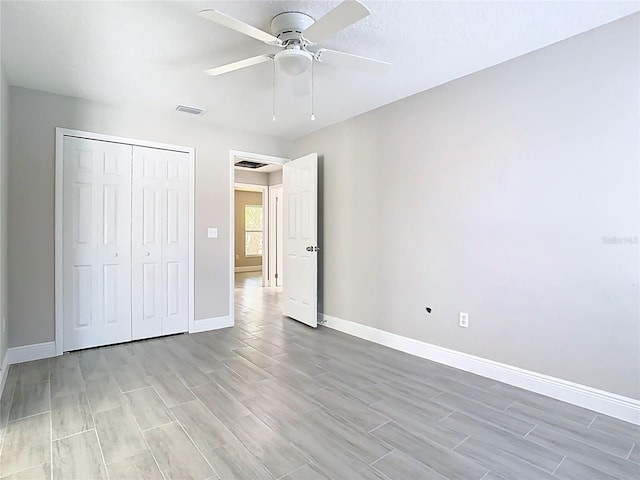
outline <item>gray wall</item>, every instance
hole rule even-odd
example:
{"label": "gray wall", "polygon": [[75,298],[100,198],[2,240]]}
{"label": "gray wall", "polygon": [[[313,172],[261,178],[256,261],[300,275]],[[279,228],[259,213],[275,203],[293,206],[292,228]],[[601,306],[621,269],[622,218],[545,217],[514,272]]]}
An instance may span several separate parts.
{"label": "gray wall", "polygon": [[[419,340],[638,399],[640,395],[639,244],[610,242],[609,237],[639,236],[639,28],[638,14],[503,64],[403,100],[294,141],[294,157],[315,151],[322,155],[323,185],[323,310],[327,314]],[[459,311],[470,313],[470,329],[457,326]]]}
{"label": "gray wall", "polygon": [[269,178],[267,173],[236,169],[235,169],[235,183],[243,183],[257,185],[269,185]]}
{"label": "gray wall", "polygon": [[268,175],[268,184],[271,185],[277,185],[282,184],[283,173],[281,169],[274,172],[270,172]]}
{"label": "gray wall", "polygon": [[268,173],[260,172],[254,172],[245,170],[235,169],[235,183],[242,183],[267,186],[270,185],[282,184],[282,171],[281,169],[277,171]]}
{"label": "gray wall", "polygon": [[[0,60],[0,369],[8,346],[8,325],[6,325],[7,313],[7,289],[8,285],[7,276],[7,233],[8,165],[9,151],[8,147],[9,141],[9,87],[5,77],[4,67]],[[0,379],[3,374],[0,370]]]}
{"label": "gray wall", "polygon": [[[229,315],[229,288],[230,168],[229,149],[250,151],[279,156],[288,156],[291,142],[273,138],[219,128],[177,112],[164,114],[156,112],[129,111],[82,100],[19,88],[11,87],[10,137],[9,238],[9,345],[18,346],[54,340],[54,155],[55,127],[64,127],[133,138],[196,147],[195,224],[195,319]],[[218,239],[207,239],[207,227],[216,227],[220,230]]]}

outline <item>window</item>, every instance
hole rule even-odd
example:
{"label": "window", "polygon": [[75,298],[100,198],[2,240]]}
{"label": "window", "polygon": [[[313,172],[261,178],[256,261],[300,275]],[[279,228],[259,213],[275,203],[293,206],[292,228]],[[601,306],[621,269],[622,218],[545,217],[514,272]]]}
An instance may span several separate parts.
{"label": "window", "polygon": [[245,205],[245,256],[262,256],[263,252],[263,209],[261,205]]}

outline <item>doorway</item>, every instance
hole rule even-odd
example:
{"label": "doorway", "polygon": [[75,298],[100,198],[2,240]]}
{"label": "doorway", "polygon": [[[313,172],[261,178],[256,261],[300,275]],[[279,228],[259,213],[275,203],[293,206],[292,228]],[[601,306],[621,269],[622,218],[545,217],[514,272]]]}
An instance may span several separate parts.
{"label": "doorway", "polygon": [[[274,164],[280,166],[282,171],[269,172],[266,182],[263,178],[252,183],[272,188],[275,198],[281,197],[282,211],[278,213],[282,226],[281,235],[277,235],[276,240],[269,242],[269,214],[265,215],[262,219],[267,225],[262,224],[263,252],[269,252],[273,245],[278,245],[277,238],[280,238],[282,250],[272,257],[263,255],[263,288],[271,284],[271,278],[275,279],[272,288],[282,290],[282,313],[286,316],[315,328],[318,321],[318,254],[320,248],[317,244],[318,186],[318,153],[312,153],[293,160],[243,152],[230,151],[231,218],[235,217],[235,196],[234,187],[239,175],[247,183],[246,176],[258,174],[261,168],[275,168]],[[235,249],[230,249],[230,285],[235,285]],[[237,312],[237,291],[234,287],[234,292],[231,300],[234,316]],[[230,244],[235,246],[235,228],[230,228]],[[263,193],[263,204],[269,210],[269,196]],[[279,222],[277,218],[272,222],[277,231]],[[280,177],[277,182],[268,177],[276,175]],[[282,271],[278,271],[280,258],[282,262]],[[276,187],[281,184],[282,188],[279,193]],[[286,278],[281,277],[280,272],[286,273]]]}
{"label": "doorway", "polygon": [[284,279],[282,272],[282,226],[283,205],[282,198],[282,166],[288,159],[244,152],[231,152],[232,186],[232,254],[231,263],[234,292],[235,313],[250,310],[262,310],[266,308],[280,309],[280,295]]}

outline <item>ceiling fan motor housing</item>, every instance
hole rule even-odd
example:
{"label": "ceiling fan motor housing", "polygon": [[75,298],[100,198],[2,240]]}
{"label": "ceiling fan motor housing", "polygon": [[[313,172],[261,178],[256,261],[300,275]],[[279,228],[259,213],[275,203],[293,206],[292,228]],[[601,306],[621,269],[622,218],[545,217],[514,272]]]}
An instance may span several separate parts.
{"label": "ceiling fan motor housing", "polygon": [[292,41],[297,43],[302,41],[302,33],[316,21],[310,16],[301,12],[284,12],[275,16],[271,21],[271,33],[285,44]]}

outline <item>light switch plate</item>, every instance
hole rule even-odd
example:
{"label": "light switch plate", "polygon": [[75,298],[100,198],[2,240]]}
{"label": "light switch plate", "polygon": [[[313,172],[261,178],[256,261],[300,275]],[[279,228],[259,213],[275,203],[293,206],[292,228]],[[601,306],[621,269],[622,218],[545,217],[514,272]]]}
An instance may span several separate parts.
{"label": "light switch plate", "polygon": [[208,228],[208,238],[217,238],[218,236],[218,229],[216,228]]}

